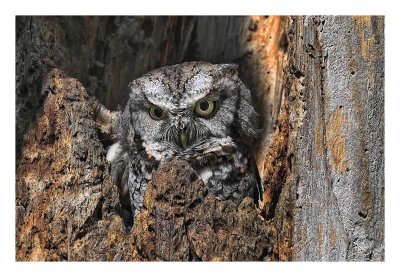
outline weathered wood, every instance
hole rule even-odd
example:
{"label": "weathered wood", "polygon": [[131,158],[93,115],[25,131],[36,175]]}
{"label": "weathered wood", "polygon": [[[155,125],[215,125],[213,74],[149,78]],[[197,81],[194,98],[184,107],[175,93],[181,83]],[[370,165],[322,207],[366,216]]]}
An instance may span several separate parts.
{"label": "weathered wood", "polygon": [[43,87],[43,92],[48,94],[44,105],[26,136],[17,172],[16,189],[16,260],[107,260],[120,259],[124,252],[124,228],[119,212],[118,192],[111,180],[103,146],[98,139],[98,132],[101,128],[94,120],[96,100],[90,98],[81,84],[75,79],[68,78],[57,70],[53,70],[47,77]]}
{"label": "weathered wood", "polygon": [[383,261],[384,257],[384,98],[384,17],[326,17],[295,17],[292,24],[290,46],[290,89],[285,93],[289,99],[290,114],[289,118],[290,130],[288,149],[291,170],[288,175],[281,201],[292,201],[291,260],[365,260]]}
{"label": "weathered wood", "polygon": [[199,261],[259,261],[271,259],[273,240],[273,231],[259,214],[252,199],[246,197],[239,206],[230,201],[220,201],[213,194],[208,192],[207,188],[187,162],[176,160],[159,168],[149,186],[146,194],[145,209],[138,215],[133,232],[135,239],[135,245],[140,251],[140,260],[169,260],[186,261],[190,260]]}

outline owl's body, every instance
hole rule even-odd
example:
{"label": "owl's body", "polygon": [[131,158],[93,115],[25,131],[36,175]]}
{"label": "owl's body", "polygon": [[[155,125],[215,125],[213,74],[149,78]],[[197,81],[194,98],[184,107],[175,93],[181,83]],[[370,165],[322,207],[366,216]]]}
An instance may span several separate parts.
{"label": "owl's body", "polygon": [[256,136],[257,125],[256,114],[252,105],[250,92],[237,76],[237,66],[229,64],[217,65],[200,62],[192,62],[156,69],[130,83],[131,95],[120,121],[119,141],[110,147],[107,157],[111,162],[111,173],[120,190],[121,202],[126,212],[135,214],[141,210],[147,183],[151,180],[153,172],[158,168],[159,164],[177,158],[187,160],[215,196],[223,200],[231,200],[238,204],[246,195],[258,200],[261,194],[258,174],[254,158],[251,153],[251,144]]}

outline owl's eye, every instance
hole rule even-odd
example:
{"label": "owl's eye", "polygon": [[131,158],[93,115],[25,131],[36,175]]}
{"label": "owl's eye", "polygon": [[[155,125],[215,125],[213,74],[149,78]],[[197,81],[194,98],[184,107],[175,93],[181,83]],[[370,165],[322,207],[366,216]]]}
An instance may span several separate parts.
{"label": "owl's eye", "polygon": [[149,109],[149,113],[152,119],[156,120],[160,120],[165,116],[165,112],[162,108],[158,107],[152,107]]}
{"label": "owl's eye", "polygon": [[197,102],[194,109],[195,113],[199,115],[199,116],[206,117],[211,115],[215,109],[215,101],[209,100],[202,100],[198,102]]}

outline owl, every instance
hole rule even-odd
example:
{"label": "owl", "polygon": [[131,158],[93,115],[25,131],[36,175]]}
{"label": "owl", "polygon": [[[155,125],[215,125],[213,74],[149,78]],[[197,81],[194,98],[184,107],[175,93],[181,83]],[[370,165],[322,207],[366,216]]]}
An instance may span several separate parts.
{"label": "owl", "polygon": [[118,185],[124,220],[129,225],[133,224],[134,216],[142,209],[146,186],[161,163],[170,161],[174,158],[186,160],[208,188],[219,199],[232,201],[238,205],[246,196],[252,197],[257,203],[262,193],[257,168],[251,149],[258,132],[258,118],[252,103],[250,91],[238,77],[238,66],[234,64],[213,64],[202,62],[189,62],[181,64],[163,67],[152,71],[129,83],[130,93],[129,100],[120,119],[118,137],[118,141],[109,148],[107,158],[111,164],[111,175],[114,181]]}

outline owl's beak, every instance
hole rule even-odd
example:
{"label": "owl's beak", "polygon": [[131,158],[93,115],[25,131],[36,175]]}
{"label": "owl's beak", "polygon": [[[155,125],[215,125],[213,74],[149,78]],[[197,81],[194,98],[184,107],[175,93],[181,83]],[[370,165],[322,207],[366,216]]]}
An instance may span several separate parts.
{"label": "owl's beak", "polygon": [[185,149],[191,144],[189,144],[189,140],[187,134],[185,133],[180,132],[179,135],[179,137],[180,143],[184,150]]}
{"label": "owl's beak", "polygon": [[178,130],[178,133],[176,139],[177,139],[177,143],[183,148],[181,149],[186,149],[193,143],[193,139],[190,131],[186,126]]}
{"label": "owl's beak", "polygon": [[186,149],[192,144],[194,139],[193,134],[193,130],[191,130],[191,128],[190,124],[188,124],[187,120],[182,120],[180,117],[177,123],[172,130],[173,130],[174,138],[176,142],[181,148],[185,150]]}

